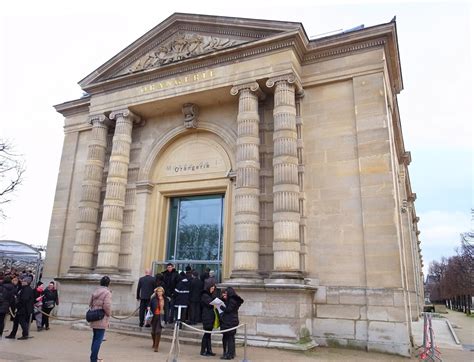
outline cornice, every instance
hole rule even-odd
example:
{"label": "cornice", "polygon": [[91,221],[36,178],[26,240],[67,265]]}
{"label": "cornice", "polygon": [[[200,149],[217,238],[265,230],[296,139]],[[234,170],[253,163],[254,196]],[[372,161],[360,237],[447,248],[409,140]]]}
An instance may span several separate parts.
{"label": "cornice", "polygon": [[[403,87],[396,31],[396,23],[392,22],[358,30],[313,40],[309,40],[301,24],[297,23],[209,16],[176,13],[148,32],[80,82],[81,87],[89,93],[94,94],[147,83],[174,76],[199,71],[203,69],[231,63],[241,60],[291,48],[301,65],[314,63],[333,58],[377,48],[383,48],[388,57],[386,62],[390,80],[390,85],[396,95]],[[195,32],[201,34],[211,34],[238,37],[249,41],[244,43],[157,67],[128,74],[114,76],[162,42],[178,32]]]}
{"label": "cornice", "polygon": [[68,117],[76,114],[85,113],[89,112],[90,101],[91,97],[87,96],[79,99],[69,101],[53,106],[57,112],[61,114],[65,117]]}

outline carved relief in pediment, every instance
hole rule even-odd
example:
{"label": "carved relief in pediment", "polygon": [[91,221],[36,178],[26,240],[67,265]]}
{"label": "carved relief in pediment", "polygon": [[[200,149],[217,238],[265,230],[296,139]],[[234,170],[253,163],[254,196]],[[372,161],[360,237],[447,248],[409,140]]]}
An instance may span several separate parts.
{"label": "carved relief in pediment", "polygon": [[240,44],[246,41],[226,38],[220,38],[212,36],[207,36],[195,34],[185,34],[179,33],[170,40],[153,49],[130,65],[127,69],[120,73],[124,74],[157,67],[192,57]]}

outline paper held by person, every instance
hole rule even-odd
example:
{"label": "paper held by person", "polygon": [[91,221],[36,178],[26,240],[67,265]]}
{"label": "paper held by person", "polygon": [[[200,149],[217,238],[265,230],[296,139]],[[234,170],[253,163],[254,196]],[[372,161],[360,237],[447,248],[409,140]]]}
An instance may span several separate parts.
{"label": "paper held by person", "polygon": [[220,299],[216,297],[213,301],[210,302],[210,306],[211,305],[215,306],[218,310],[219,313],[222,313],[223,311],[222,307],[225,307],[225,303]]}

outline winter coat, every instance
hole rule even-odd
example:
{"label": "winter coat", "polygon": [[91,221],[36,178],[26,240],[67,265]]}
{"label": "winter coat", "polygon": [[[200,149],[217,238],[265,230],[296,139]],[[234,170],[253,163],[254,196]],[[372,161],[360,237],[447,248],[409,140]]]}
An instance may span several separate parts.
{"label": "winter coat", "polygon": [[177,306],[182,306],[187,307],[189,303],[189,295],[190,283],[187,278],[184,278],[180,281],[179,281],[175,289],[175,294],[174,305]]}
{"label": "winter coat", "polygon": [[0,312],[1,314],[6,313],[8,313],[9,307],[15,308],[14,307],[15,289],[12,283],[4,283],[0,285],[0,292],[2,295],[2,301],[0,304]]}
{"label": "winter coat", "polygon": [[51,290],[48,288],[46,288],[43,293],[43,307],[47,307],[46,306],[51,303],[46,303],[53,301],[54,303],[53,308],[54,306],[55,305],[59,305],[58,294],[57,290],[55,289]]}
{"label": "winter coat", "polygon": [[[153,295],[151,299],[150,298],[149,306],[152,313],[153,313],[154,315],[157,308],[159,304],[160,306],[160,314],[165,314],[165,304],[164,299],[161,301],[155,296],[157,295]],[[164,298],[166,297],[162,297]]]}
{"label": "winter coat", "polygon": [[197,278],[192,278],[190,282],[190,291],[189,298],[190,302],[200,302],[201,300],[201,295],[203,290],[204,284],[200,279],[196,277]]}
{"label": "winter coat", "polygon": [[17,295],[16,302],[16,314],[19,315],[28,315],[32,314],[33,310],[34,300],[34,290],[29,286],[23,286],[19,291]]}
{"label": "winter coat", "polygon": [[201,296],[201,300],[202,312],[201,316],[202,318],[203,328],[206,330],[212,330],[213,328],[215,317],[214,306],[210,304],[215,298],[217,293],[215,291],[211,294],[208,290],[203,290]]}
{"label": "winter coat", "polygon": [[179,280],[179,276],[178,272],[174,269],[170,272],[166,270],[162,273],[163,275],[165,294],[168,297],[172,297],[174,294],[175,289]]}
{"label": "winter coat", "polygon": [[105,310],[105,315],[103,319],[95,321],[89,323],[91,328],[96,329],[107,329],[109,326],[109,320],[111,315],[112,295],[111,291],[106,287],[100,286],[93,292],[90,299],[89,306],[92,310],[101,309]]}
{"label": "winter coat", "polygon": [[150,275],[146,275],[142,277],[139,280],[137,287],[137,291],[136,295],[137,299],[140,299],[149,300],[153,294],[156,287],[156,282],[155,277],[154,277]]}
{"label": "winter coat", "polygon": [[240,307],[244,301],[241,297],[237,295],[233,288],[230,287],[226,289],[227,293],[227,299],[223,301],[227,305],[224,307],[222,307],[223,313],[221,314],[220,327],[222,331],[229,328],[235,327],[239,325],[238,311]]}

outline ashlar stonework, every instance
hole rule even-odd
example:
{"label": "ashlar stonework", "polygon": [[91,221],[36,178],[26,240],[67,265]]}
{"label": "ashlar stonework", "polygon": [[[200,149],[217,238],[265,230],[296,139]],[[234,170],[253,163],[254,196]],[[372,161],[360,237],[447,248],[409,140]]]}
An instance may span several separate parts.
{"label": "ashlar stonework", "polygon": [[[404,147],[397,95],[403,88],[395,22],[309,40],[301,23],[176,13],[172,15],[78,83],[87,96],[54,106],[64,117],[65,137],[50,228],[44,277],[59,280],[62,300],[57,312],[62,316],[84,316],[91,290],[105,273],[112,278],[114,313],[128,314],[136,308],[134,293],[138,278],[146,267],[158,269],[171,260],[181,269],[188,263],[200,270],[206,265],[214,267],[223,286],[233,286],[245,300],[240,313],[252,344],[297,349],[323,345],[339,345],[409,355],[411,350],[411,323],[419,318],[423,304],[422,261],[418,237],[418,223],[408,169],[412,157]],[[201,236],[191,238],[190,228],[200,228]],[[182,209],[187,202],[195,202],[199,209]]]}

